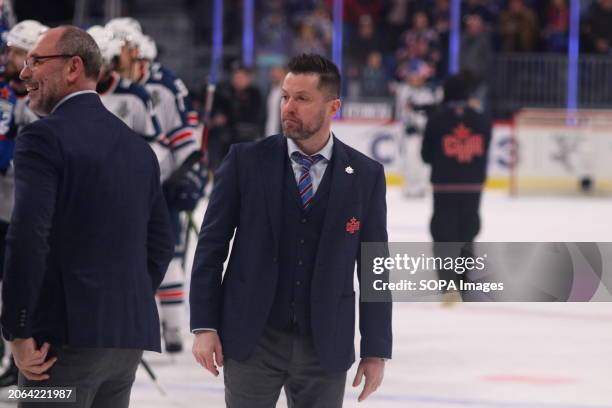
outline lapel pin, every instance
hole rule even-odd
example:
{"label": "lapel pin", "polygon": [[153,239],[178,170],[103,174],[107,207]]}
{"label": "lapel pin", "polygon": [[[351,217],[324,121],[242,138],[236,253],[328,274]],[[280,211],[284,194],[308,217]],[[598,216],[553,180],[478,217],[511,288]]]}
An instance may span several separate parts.
{"label": "lapel pin", "polygon": [[354,173],[354,169],[350,166],[348,166],[345,168],[345,172],[348,174],[352,174]]}

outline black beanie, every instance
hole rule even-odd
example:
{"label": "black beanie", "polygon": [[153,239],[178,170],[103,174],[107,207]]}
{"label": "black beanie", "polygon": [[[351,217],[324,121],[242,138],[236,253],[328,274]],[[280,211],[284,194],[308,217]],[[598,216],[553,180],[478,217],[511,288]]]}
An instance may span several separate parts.
{"label": "black beanie", "polygon": [[444,85],[444,101],[447,102],[460,101],[464,101],[468,100],[469,96],[469,88],[467,78],[461,75],[453,75],[446,78]]}

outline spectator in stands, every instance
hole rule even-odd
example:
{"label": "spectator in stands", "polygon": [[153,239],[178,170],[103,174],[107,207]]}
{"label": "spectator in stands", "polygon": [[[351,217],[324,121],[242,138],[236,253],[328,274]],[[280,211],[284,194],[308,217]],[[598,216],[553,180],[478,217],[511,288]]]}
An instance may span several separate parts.
{"label": "spectator in stands", "polygon": [[[346,57],[345,72],[345,80],[347,84],[348,97],[354,97],[359,95],[363,95],[362,82],[362,74],[368,58],[371,52],[383,49],[383,40],[375,26],[374,22],[371,16],[367,15],[361,15],[358,28],[354,35],[345,44],[345,53]],[[367,75],[373,74],[370,70]]]}
{"label": "spectator in stands", "polygon": [[[311,13],[317,6],[320,2],[320,0],[281,0],[284,1],[286,15],[291,19],[293,24],[297,24]],[[263,3],[267,3],[264,0]]]}
{"label": "spectator in stands", "polygon": [[486,30],[483,19],[479,13],[465,16],[465,29],[461,39],[461,55],[460,65],[462,71],[467,71],[472,81],[473,96],[479,103],[482,108],[485,102],[487,91],[486,77],[493,52],[491,40],[489,32]]}
{"label": "spectator in stands", "polygon": [[371,51],[367,58],[367,62],[360,75],[360,92],[361,96],[371,98],[380,98],[389,96],[388,83],[389,79],[386,71],[382,63],[382,55],[380,51]]}
{"label": "spectator in stands", "polygon": [[328,55],[327,49],[322,40],[318,37],[313,25],[306,21],[303,21],[300,25],[298,35],[294,42],[293,51],[295,55],[306,53],[310,53],[322,55]]}
{"label": "spectator in stands", "polygon": [[323,4],[319,4],[309,15],[304,18],[304,21],[312,25],[317,37],[319,38],[326,48],[331,47],[333,31],[333,26],[330,14],[327,9]]}
{"label": "spectator in stands", "polygon": [[435,0],[432,16],[433,25],[438,35],[438,44],[440,56],[439,60],[436,65],[436,72],[441,73],[445,73],[448,65],[448,49],[450,26],[450,0]]}
{"label": "spectator in stands", "polygon": [[[344,0],[344,22],[349,24],[350,26],[355,27],[359,24],[360,18],[364,15],[369,15],[376,24],[381,21],[385,5],[385,1],[381,0]],[[334,1],[327,0],[328,7],[332,5]]]}
{"label": "spectator in stands", "polygon": [[410,13],[412,9],[413,0],[388,0],[384,15],[382,27],[385,29],[385,51],[392,51],[399,48],[401,35],[409,24],[410,18]]}
{"label": "spectator in stands", "polygon": [[483,0],[467,0],[466,4],[462,8],[462,13],[464,20],[466,15],[479,15],[485,24],[485,26],[493,24],[494,20],[494,15],[490,8],[489,1]]}
{"label": "spectator in stands", "polygon": [[434,28],[437,32],[439,36],[443,33],[448,33],[450,29],[450,0],[435,0],[432,13],[432,19]]}
{"label": "spectator in stands", "polygon": [[538,33],[538,26],[536,14],[524,4],[524,0],[509,0],[507,9],[503,10],[499,19],[499,29],[502,41],[502,50],[506,52],[525,52],[534,51],[537,45]]}
{"label": "spectator in stands", "polygon": [[383,46],[383,41],[376,29],[373,19],[368,15],[363,15],[360,19],[358,29],[354,37],[346,45],[347,61],[359,67],[363,67],[368,57],[372,51],[381,50]]}
{"label": "spectator in stands", "polygon": [[[400,68],[399,73],[403,72],[406,64],[410,65],[414,61],[426,61],[431,64],[435,64],[440,58],[438,47],[438,34],[430,27],[428,15],[422,11],[414,13],[412,28],[403,35],[403,40],[400,48],[396,53],[397,64]],[[400,76],[400,80],[405,77]]]}
{"label": "spectator in stands", "polygon": [[271,8],[266,12],[264,12],[257,25],[257,54],[258,66],[269,66],[283,63],[289,51],[292,41],[292,31],[282,8]]}
{"label": "spectator in stands", "polygon": [[612,36],[612,0],[600,0],[593,3],[589,11],[586,23],[587,28],[587,32],[591,40],[593,49],[596,52],[602,54],[611,54]]}
{"label": "spectator in stands", "polygon": [[217,89],[213,105],[211,121],[211,136],[209,140],[209,152],[211,163],[211,167],[215,168],[228,151],[230,145],[234,143],[254,140],[263,134],[263,123],[265,115],[265,105],[260,92],[253,84],[252,72],[247,68],[242,66],[236,66],[232,72],[231,81],[220,85]]}
{"label": "spectator in stands", "polygon": [[568,43],[569,7],[568,9],[567,0],[551,0],[546,13],[546,25],[544,33],[546,44],[547,51],[562,52],[566,51]]}

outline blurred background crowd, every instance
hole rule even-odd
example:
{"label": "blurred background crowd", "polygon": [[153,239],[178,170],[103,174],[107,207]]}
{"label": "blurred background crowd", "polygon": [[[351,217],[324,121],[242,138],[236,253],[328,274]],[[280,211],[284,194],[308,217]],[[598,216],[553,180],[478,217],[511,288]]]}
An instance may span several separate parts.
{"label": "blurred background crowd", "polygon": [[[460,69],[470,83],[474,100],[493,119],[510,119],[517,110],[524,107],[564,108],[566,103],[566,79],[570,13],[568,0],[463,0],[461,8]],[[383,118],[407,121],[406,104],[429,105],[439,101],[441,84],[448,72],[450,16],[450,0],[343,0],[343,95],[345,102],[376,103],[383,107]],[[213,126],[223,127],[229,122],[239,122],[232,135],[220,136],[237,141],[249,138],[248,134],[268,135],[278,131],[278,112],[279,85],[284,75],[283,65],[291,56],[304,52],[315,52],[331,57],[333,35],[332,0],[255,0],[253,34],[254,56],[252,66],[243,65],[243,0],[224,0],[222,69],[213,112]],[[145,31],[157,41],[160,61],[179,75],[188,86],[196,108],[203,109],[212,56],[213,24],[213,0],[108,0],[101,2],[82,0],[19,0],[14,6],[17,20],[35,19],[50,25],[72,22],[85,27],[105,20],[112,14],[134,17],[141,22]],[[612,0],[581,0],[579,102],[581,108],[608,108],[612,99]],[[368,116],[362,109],[351,117]]]}

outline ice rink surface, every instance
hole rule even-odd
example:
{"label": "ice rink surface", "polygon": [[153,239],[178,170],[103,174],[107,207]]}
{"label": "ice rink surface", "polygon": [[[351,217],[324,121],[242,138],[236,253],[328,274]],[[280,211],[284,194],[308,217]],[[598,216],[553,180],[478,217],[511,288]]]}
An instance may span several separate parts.
{"label": "ice rink surface", "polygon": [[[350,387],[356,367],[349,371],[344,407],[408,407],[439,408],[465,407],[494,408],[612,408],[612,303],[537,304],[529,303],[459,304],[447,309],[436,303],[396,303],[394,307],[394,358],[388,362],[382,387],[364,403],[357,403],[358,390]],[[485,192],[482,205],[482,229],[477,241],[612,241],[612,199],[598,198],[521,197],[513,199],[503,192]],[[222,376],[215,378],[195,363],[191,355],[191,334],[184,332],[186,351],[175,357],[151,353],[145,355],[167,395],[162,396],[143,369],[139,369],[133,390],[131,408],[172,407],[224,408]],[[389,237],[391,241],[429,241],[428,225],[431,212],[431,199],[404,199],[397,188],[388,191]],[[197,221],[201,220],[203,208],[198,212]],[[281,397],[278,407],[287,406]]]}

